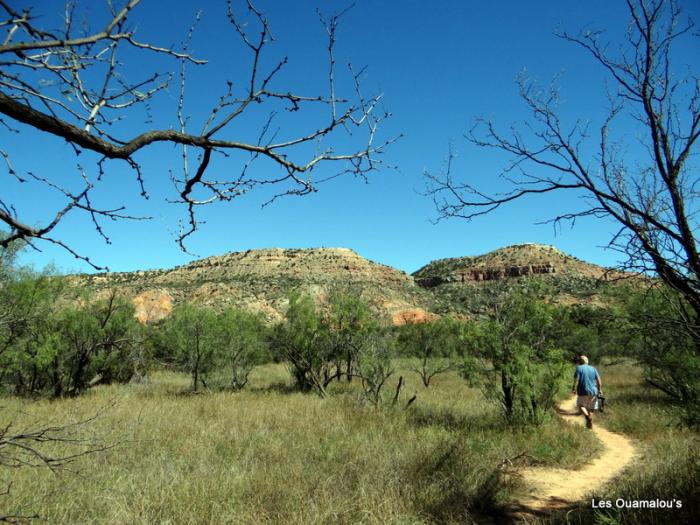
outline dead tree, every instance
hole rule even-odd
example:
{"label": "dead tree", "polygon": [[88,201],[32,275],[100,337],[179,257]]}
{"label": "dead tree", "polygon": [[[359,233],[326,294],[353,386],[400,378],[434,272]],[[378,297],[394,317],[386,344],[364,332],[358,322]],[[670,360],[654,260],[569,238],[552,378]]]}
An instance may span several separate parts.
{"label": "dead tree", "polygon": [[[392,140],[379,141],[376,130],[389,113],[381,108],[381,95],[365,97],[360,82],[366,72],[348,67],[345,83],[351,96],[341,96],[335,46],[338,23],[343,13],[319,17],[328,40],[326,94],[306,93],[278,84],[279,73],[292,61],[286,56],[271,60],[267,52],[274,40],[268,19],[250,0],[227,1],[221,16],[227,17],[232,36],[249,55],[248,72],[221,85],[221,95],[210,103],[208,114],[200,115],[198,123],[187,111],[186,80],[190,67],[207,69],[205,59],[193,55],[188,48],[201,12],[177,49],[140,39],[136,31],[139,0],[106,3],[108,23],[94,30],[80,23],[86,14],[77,11],[77,3],[67,2],[59,30],[46,27],[48,16],[36,17],[31,9],[17,9],[6,0],[0,0],[0,79],[0,130],[10,137],[23,132],[14,126],[18,123],[43,132],[46,141],[68,142],[75,157],[56,169],[65,174],[23,172],[13,164],[6,138],[0,151],[7,175],[21,182],[31,182],[49,186],[62,201],[42,225],[32,226],[6,195],[0,195],[0,221],[10,232],[0,242],[5,247],[19,238],[34,246],[37,240],[56,244],[98,269],[88,256],[77,252],[55,233],[68,213],[83,212],[106,243],[110,240],[103,226],[104,220],[141,220],[149,218],[130,214],[125,203],[107,207],[97,203],[96,189],[117,163],[125,163],[134,174],[141,197],[148,198],[149,175],[139,165],[139,154],[163,142],[179,147],[183,165],[179,175],[172,174],[173,194],[170,201],[183,205],[187,215],[176,240],[185,251],[185,240],[201,225],[195,210],[210,203],[233,200],[257,188],[268,186],[278,189],[268,202],[284,195],[305,195],[316,192],[320,183],[341,175],[368,176],[380,163],[378,156]],[[129,64],[157,60],[159,55],[173,61],[167,72],[129,79]],[[318,120],[315,128],[305,129],[301,120],[298,129],[276,129],[275,116],[286,109],[291,117],[310,111]],[[177,88],[169,122],[150,122],[149,108],[168,100],[164,93],[172,86]],[[240,135],[241,123],[259,125],[257,140],[247,140]],[[80,187],[60,182],[71,169]],[[80,159],[95,159],[92,170],[77,161],[79,154],[87,152]],[[318,107],[326,108],[326,117],[318,117]],[[231,69],[240,71],[238,62]]]}
{"label": "dead tree", "polygon": [[[604,41],[603,32],[587,30],[575,35],[560,33],[559,37],[583,49],[601,66],[614,90],[609,93],[609,112],[594,135],[583,118],[568,126],[560,116],[558,93],[555,87],[542,88],[526,77],[519,79],[520,95],[532,114],[525,126],[512,125],[509,132],[500,131],[492,121],[479,120],[466,137],[472,144],[501,151],[512,158],[502,175],[511,189],[503,194],[487,194],[474,182],[456,179],[452,173],[452,152],[442,173],[426,173],[427,190],[433,199],[440,219],[454,217],[469,220],[488,214],[512,202],[552,193],[573,193],[582,197],[583,207],[551,218],[555,225],[583,217],[610,218],[620,227],[608,245],[626,255],[625,269],[656,275],[685,299],[687,306],[679,309],[694,339],[700,342],[700,257],[697,243],[699,200],[697,167],[690,165],[700,136],[700,82],[698,76],[674,62],[672,50],[681,40],[697,38],[699,34],[690,20],[684,20],[676,2],[661,0],[626,0],[631,18],[625,40],[616,54]],[[635,123],[642,131],[641,141],[646,158],[625,154],[628,145],[616,126]]]}

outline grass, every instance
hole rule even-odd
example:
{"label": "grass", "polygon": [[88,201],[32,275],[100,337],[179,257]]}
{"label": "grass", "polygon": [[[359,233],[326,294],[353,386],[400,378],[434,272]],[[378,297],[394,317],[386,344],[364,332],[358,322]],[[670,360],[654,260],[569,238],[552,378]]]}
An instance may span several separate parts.
{"label": "grass", "polygon": [[[437,523],[493,523],[505,520],[504,509],[517,486],[499,468],[518,455],[516,463],[576,467],[582,451],[595,451],[597,444],[590,434],[554,418],[538,428],[506,428],[494,407],[483,400],[480,391],[468,388],[456,373],[438,376],[427,390],[414,373],[400,369],[408,383],[400,407],[372,408],[362,402],[356,385],[333,384],[331,397],[324,400],[294,392],[285,366],[272,364],[254,370],[248,389],[238,393],[188,394],[189,377],[169,372],[155,372],[147,384],[102,386],[81,398],[52,401],[6,398],[1,401],[0,425],[11,420],[17,429],[36,421],[60,423],[81,419],[105,408],[102,414],[84,430],[103,442],[120,442],[117,448],[80,459],[73,467],[79,471],[54,474],[45,469],[0,469],[0,488],[12,481],[11,494],[0,497],[0,514],[35,513],[53,523],[292,523],[377,523],[402,524]],[[637,379],[626,372],[613,375],[631,381],[630,385],[614,382],[610,371],[608,394],[613,402],[605,423],[612,428],[631,428],[648,442],[650,458],[661,453],[655,448],[673,443],[682,464],[684,460],[683,446],[695,436],[680,429],[648,423],[636,411],[619,415],[615,407],[619,395],[636,395]],[[418,401],[405,411],[402,403],[416,390]],[[661,476],[666,474],[644,469],[645,475]],[[585,520],[585,509],[580,509],[580,520]]]}

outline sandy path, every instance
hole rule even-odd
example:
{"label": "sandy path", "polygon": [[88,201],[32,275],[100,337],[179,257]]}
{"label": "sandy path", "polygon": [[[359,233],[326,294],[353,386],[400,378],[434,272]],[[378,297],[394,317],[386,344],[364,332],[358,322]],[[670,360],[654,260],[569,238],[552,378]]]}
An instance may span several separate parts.
{"label": "sandy path", "polygon": [[[568,507],[578,501],[584,500],[588,493],[598,488],[618,475],[637,455],[637,449],[626,436],[608,431],[597,425],[595,415],[593,432],[603,445],[602,454],[580,470],[572,470],[534,467],[524,468],[519,471],[525,482],[533,488],[534,494],[518,505],[517,515],[523,518],[528,516],[547,514],[551,511]],[[575,396],[559,406],[558,412],[567,422],[583,426],[585,421],[575,408]]]}

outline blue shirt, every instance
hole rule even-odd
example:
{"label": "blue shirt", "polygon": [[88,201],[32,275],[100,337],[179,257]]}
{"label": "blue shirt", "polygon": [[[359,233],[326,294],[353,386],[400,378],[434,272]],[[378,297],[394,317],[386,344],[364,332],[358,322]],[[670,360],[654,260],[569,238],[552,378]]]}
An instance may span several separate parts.
{"label": "blue shirt", "polygon": [[584,395],[591,396],[597,395],[598,391],[597,386],[597,379],[599,379],[599,375],[596,369],[590,365],[584,364],[576,367],[574,378],[577,382],[577,395],[584,396]]}

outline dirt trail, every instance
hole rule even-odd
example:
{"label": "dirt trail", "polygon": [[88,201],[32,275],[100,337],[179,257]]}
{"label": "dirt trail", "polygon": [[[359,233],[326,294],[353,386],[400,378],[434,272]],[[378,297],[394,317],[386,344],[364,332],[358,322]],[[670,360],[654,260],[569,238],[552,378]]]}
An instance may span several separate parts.
{"label": "dirt trail", "polygon": [[[636,448],[629,439],[622,435],[611,432],[599,426],[594,415],[594,425],[593,432],[603,445],[602,454],[580,470],[571,470],[551,468],[524,468],[519,471],[526,483],[532,487],[534,494],[518,505],[517,515],[522,518],[529,516],[548,514],[552,511],[565,508],[585,498],[589,492],[598,488],[618,475],[633,459],[638,453]],[[584,425],[584,418],[576,411],[575,396],[558,407],[558,414],[571,424]]]}

